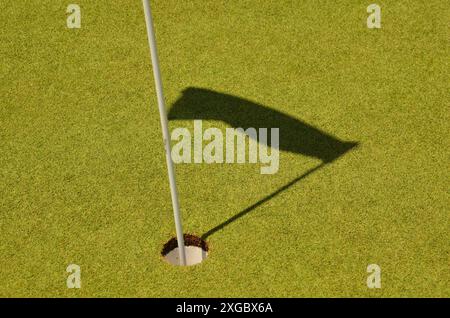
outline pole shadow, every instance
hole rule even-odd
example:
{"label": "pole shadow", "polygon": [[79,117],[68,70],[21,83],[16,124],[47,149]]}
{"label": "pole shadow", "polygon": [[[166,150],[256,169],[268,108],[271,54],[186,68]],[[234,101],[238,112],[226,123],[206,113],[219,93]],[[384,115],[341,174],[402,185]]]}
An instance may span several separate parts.
{"label": "pole shadow", "polygon": [[221,229],[244,216],[266,202],[278,195],[326,165],[331,163],[358,145],[358,142],[349,142],[343,141],[303,121],[273,109],[246,99],[202,88],[189,87],[183,91],[182,95],[172,106],[168,114],[169,120],[216,120],[224,122],[234,128],[267,128],[270,132],[270,128],[279,128],[279,150],[316,158],[321,160],[320,164],[297,177],[279,189],[205,233],[201,237],[205,239]]}
{"label": "pole shadow", "polygon": [[243,210],[237,214],[203,234],[201,238],[205,240],[210,236],[235,221],[241,218],[252,211],[258,207],[286,190],[301,180],[307,177],[314,172],[325,166],[325,163],[322,163],[317,166],[308,170],[308,171],[296,178],[264,198],[252,205]]}

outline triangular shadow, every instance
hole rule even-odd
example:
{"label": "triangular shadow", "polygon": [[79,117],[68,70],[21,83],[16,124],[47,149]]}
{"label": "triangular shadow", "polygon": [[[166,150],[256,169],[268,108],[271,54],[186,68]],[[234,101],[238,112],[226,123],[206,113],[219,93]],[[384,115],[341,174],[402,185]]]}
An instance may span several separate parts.
{"label": "triangular shadow", "polygon": [[296,118],[260,104],[235,96],[201,88],[190,87],[184,90],[182,95],[172,106],[168,114],[169,120],[218,120],[226,123],[232,127],[246,129],[250,127],[257,128],[279,128],[280,138],[278,149],[293,153],[316,158],[321,160],[320,164],[299,176],[271,194],[202,235],[204,239],[250,212],[261,205],[321,168],[337,159],[358,145],[358,142],[349,142],[343,141],[319,129]]}

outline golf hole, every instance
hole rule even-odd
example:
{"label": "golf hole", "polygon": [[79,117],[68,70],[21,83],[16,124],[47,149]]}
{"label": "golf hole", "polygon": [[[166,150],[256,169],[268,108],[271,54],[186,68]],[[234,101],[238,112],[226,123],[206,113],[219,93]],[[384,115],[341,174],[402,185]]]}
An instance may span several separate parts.
{"label": "golf hole", "polygon": [[[206,242],[202,239],[194,235],[189,234],[185,234],[184,237],[186,260],[186,265],[189,266],[195,265],[200,263],[206,259],[208,255],[208,246]],[[164,260],[170,264],[180,266],[179,252],[177,238],[173,238],[165,244],[161,253]]]}

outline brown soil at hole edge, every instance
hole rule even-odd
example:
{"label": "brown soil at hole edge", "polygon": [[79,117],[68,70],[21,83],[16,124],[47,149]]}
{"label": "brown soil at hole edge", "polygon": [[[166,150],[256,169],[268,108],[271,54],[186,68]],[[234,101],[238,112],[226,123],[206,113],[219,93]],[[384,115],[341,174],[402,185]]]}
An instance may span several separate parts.
{"label": "brown soil at hole edge", "polygon": [[[185,246],[194,246],[202,248],[203,250],[207,252],[209,248],[208,249],[208,244],[203,240],[201,238],[191,234],[184,234],[184,240]],[[175,238],[170,239],[164,246],[161,253],[163,257],[169,253],[169,252],[178,247],[177,237],[173,237]]]}

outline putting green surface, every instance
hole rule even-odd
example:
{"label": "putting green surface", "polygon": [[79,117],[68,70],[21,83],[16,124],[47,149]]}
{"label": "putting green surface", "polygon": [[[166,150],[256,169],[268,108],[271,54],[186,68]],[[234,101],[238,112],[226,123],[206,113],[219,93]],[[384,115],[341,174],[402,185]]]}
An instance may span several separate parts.
{"label": "putting green surface", "polygon": [[[185,232],[201,236],[209,232],[210,257],[200,265],[182,269],[165,263],[159,255],[164,244],[175,235],[160,125],[141,1],[73,1],[81,5],[82,27],[76,30],[66,28],[66,1],[6,1],[1,5],[0,56],[0,296],[106,297],[361,297],[450,296],[449,195],[449,27],[450,9],[446,0],[376,1],[382,7],[382,29],[367,29],[367,7],[371,2],[351,1],[163,0],[152,3],[168,109],[187,87],[197,87],[244,98],[293,117],[342,140],[358,142],[359,146],[302,179],[291,182],[320,164],[320,160],[281,150],[279,173],[261,176],[259,164],[177,164],[176,169]],[[382,271],[382,289],[369,289],[366,284],[368,264],[378,264]],[[68,264],[80,264],[82,289],[67,289]],[[203,126],[224,129],[231,126],[221,120],[204,120]],[[194,127],[191,119],[171,121],[170,127]]]}

